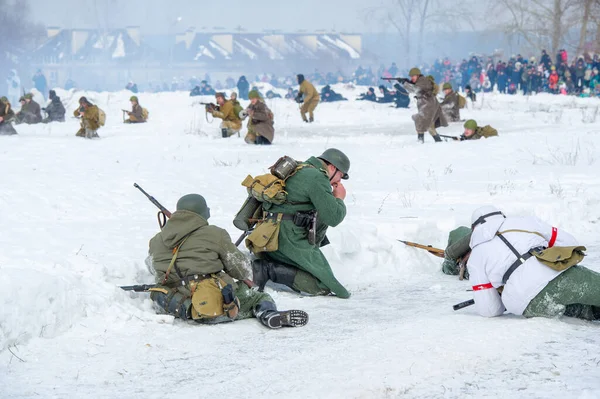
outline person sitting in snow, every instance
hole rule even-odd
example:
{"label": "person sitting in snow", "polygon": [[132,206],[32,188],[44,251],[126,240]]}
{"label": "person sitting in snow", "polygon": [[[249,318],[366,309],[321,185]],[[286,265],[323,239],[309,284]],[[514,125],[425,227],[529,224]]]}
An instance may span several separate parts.
{"label": "person sitting in snow", "polygon": [[43,123],[56,122],[65,122],[65,115],[66,111],[61,101],[60,97],[57,96],[55,90],[49,90],[49,97],[50,103],[44,108],[41,109],[46,112],[47,116],[43,121]]}
{"label": "person sitting in snow", "polygon": [[143,123],[147,122],[148,115],[148,111],[139,104],[138,96],[130,96],[130,100],[132,107],[132,111],[122,110],[128,114],[129,118],[124,121],[124,123]]}
{"label": "person sitting in snow", "polygon": [[534,217],[507,217],[495,206],[483,206],[473,212],[471,222],[472,233],[470,243],[471,252],[468,261],[476,312],[482,316],[491,317],[502,315],[506,312],[527,317],[556,317],[561,315],[591,320],[600,320],[600,274],[582,266],[578,266],[584,256],[585,247],[581,246],[573,236],[561,228],[554,227]]}
{"label": "person sitting in snow", "polygon": [[42,122],[41,109],[38,103],[35,100],[34,102],[32,93],[27,93],[20,99],[21,105],[21,109],[16,115],[16,123],[36,124]]}
{"label": "person sitting in snow", "polygon": [[160,232],[149,241],[149,255],[146,262],[150,271],[154,274],[157,285],[149,290],[151,299],[155,302],[158,311],[201,324],[214,324],[256,317],[264,326],[273,329],[285,326],[294,327],[304,326],[308,321],[308,314],[302,310],[279,311],[270,295],[252,289],[249,260],[233,243],[227,231],[208,223],[210,210],[203,196],[196,194],[188,194],[179,199],[175,211]]}

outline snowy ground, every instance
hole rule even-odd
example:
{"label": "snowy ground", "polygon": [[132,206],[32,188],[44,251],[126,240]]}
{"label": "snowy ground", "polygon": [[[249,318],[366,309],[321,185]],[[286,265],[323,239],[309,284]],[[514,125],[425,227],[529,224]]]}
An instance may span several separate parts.
{"label": "snowy ground", "polygon": [[[472,209],[491,202],[511,215],[533,214],[575,234],[588,248],[587,266],[600,271],[600,203],[599,100],[543,95],[528,98],[487,94],[462,115],[496,127],[501,137],[473,142],[417,143],[409,110],[396,110],[384,105],[355,101],[319,105],[314,125],[302,125],[296,104],[282,99],[268,102],[276,116],[276,144],[267,148],[247,146],[242,138],[220,139],[216,121],[208,125],[198,98],[188,98],[187,93],[139,94],[142,105],[150,110],[151,121],[146,125],[122,126],[120,108],[128,108],[129,93],[84,93],[108,113],[107,126],[100,130],[100,141],[74,138],[79,122],[73,118],[62,124],[18,126],[19,136],[0,137],[0,202],[3,226],[0,238],[0,398],[94,398],[175,396],[250,398],[335,398],[458,397],[600,398],[600,324],[572,320],[525,319],[509,316],[486,320],[476,315],[471,307],[455,313],[450,306],[470,298],[469,284],[441,273],[438,259],[396,242],[397,237],[444,248],[448,230],[469,223]],[[116,286],[153,281],[143,264],[149,239],[157,232],[154,207],[131,185],[136,181],[171,210],[180,196],[195,191],[207,197],[212,211],[211,223],[227,228],[235,240],[239,233],[230,222],[246,196],[240,183],[247,174],[260,174],[282,154],[304,159],[329,147],[341,148],[352,160],[347,190],[348,219],[328,234],[332,244],[324,249],[339,279],[352,291],[352,298],[300,298],[288,293],[272,293],[281,309],[300,308],[310,312],[310,323],[305,328],[268,331],[252,319],[213,327],[189,325],[153,313],[147,294],[128,294]],[[82,93],[59,92],[71,113]],[[457,122],[439,133],[458,136],[463,126]],[[352,99],[362,90],[340,90]]]}

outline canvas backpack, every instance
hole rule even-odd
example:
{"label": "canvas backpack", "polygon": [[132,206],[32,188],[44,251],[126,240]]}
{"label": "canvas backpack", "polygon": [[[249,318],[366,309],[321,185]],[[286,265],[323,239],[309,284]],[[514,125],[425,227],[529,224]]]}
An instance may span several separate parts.
{"label": "canvas backpack", "polygon": [[264,202],[279,205],[283,204],[287,202],[287,193],[285,189],[286,180],[292,176],[298,171],[306,167],[313,167],[308,164],[301,164],[287,156],[283,156],[274,165],[269,168],[271,173],[266,174],[253,177],[249,174],[241,184],[247,188],[250,195],[260,202]]}
{"label": "canvas backpack", "polygon": [[464,97],[459,94],[457,94],[458,98],[458,103],[459,109],[461,109],[465,108],[466,104],[466,98]]}
{"label": "canvas backpack", "polygon": [[436,96],[439,92],[439,85],[435,82],[435,78],[431,75],[428,75],[427,78],[428,79],[430,80],[433,86],[433,95]]}
{"label": "canvas backpack", "polygon": [[142,118],[144,121],[148,119],[149,117],[149,112],[146,108],[142,108]]}
{"label": "canvas backpack", "polygon": [[99,116],[98,120],[99,126],[104,126],[106,121],[106,115],[104,111],[98,107],[98,112]]}

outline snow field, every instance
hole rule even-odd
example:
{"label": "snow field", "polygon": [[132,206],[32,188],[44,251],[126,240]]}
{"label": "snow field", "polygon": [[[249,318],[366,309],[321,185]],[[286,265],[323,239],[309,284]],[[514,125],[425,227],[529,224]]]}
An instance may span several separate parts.
{"label": "snow field", "polygon": [[[469,223],[472,210],[490,202],[512,215],[533,214],[571,232],[588,247],[587,266],[599,271],[600,181],[596,172],[600,159],[597,144],[600,130],[599,100],[545,95],[527,97],[484,94],[462,116],[497,128],[501,137],[473,142],[417,143],[410,115],[416,111],[357,101],[318,105],[315,124],[302,124],[296,103],[281,99],[267,102],[276,115],[275,145],[263,148],[246,145],[241,138],[220,139],[217,120],[207,124],[200,101],[211,102],[213,98],[189,98],[186,93],[139,94],[140,103],[151,111],[148,125],[122,125],[121,108],[129,108],[129,92],[107,93],[58,92],[69,114],[82,94],[107,112],[107,125],[99,131],[101,139],[90,141],[73,137],[80,124],[73,118],[62,124],[17,126],[19,136],[0,138],[0,206],[5,210],[0,235],[0,381],[0,397],[160,397],[167,387],[177,395],[203,391],[203,396],[368,398],[423,397],[600,397],[599,324],[570,320],[525,319],[509,316],[493,319],[480,318],[469,308],[454,313],[450,305],[470,298],[468,283],[440,273],[439,259],[395,241],[399,238],[445,248],[448,230]],[[267,331],[253,319],[212,327],[188,325],[154,313],[148,295],[125,293],[116,286],[153,282],[144,264],[149,239],[158,231],[154,206],[132,187],[135,181],[172,211],[179,196],[195,191],[206,197],[213,215],[210,222],[228,229],[234,241],[240,233],[230,222],[246,197],[241,182],[246,175],[266,173],[267,167],[284,154],[303,160],[332,146],[343,150],[351,159],[350,180],[346,181],[348,214],[345,221],[327,234],[333,244],[323,249],[337,276],[353,292],[351,299],[297,297],[288,293],[272,292],[280,308],[302,308],[312,317],[306,328]],[[367,90],[333,87],[349,99]],[[438,131],[449,136],[461,134],[461,122]],[[210,394],[205,392],[206,381],[211,382]]]}

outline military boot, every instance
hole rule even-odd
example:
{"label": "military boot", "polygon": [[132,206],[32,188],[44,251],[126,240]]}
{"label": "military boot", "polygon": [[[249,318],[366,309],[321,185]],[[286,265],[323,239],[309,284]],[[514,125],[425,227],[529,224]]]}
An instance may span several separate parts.
{"label": "military boot", "polygon": [[418,134],[418,142],[423,144],[424,142],[424,134]]}
{"label": "military boot", "polygon": [[294,282],[297,272],[296,268],[283,264],[276,263],[272,261],[264,259],[257,259],[252,262],[253,276],[253,282],[258,285],[260,293],[262,292],[266,284],[269,280],[275,283],[282,284],[295,290],[293,287]]}
{"label": "military boot", "polygon": [[438,134],[436,134],[432,136],[435,142],[442,142],[442,140]]}
{"label": "military boot", "polygon": [[301,310],[277,311],[275,304],[273,302],[265,301],[261,301],[254,309],[254,315],[262,324],[271,329],[276,329],[284,326],[291,327],[298,327],[306,325],[308,321],[308,314]]}
{"label": "military boot", "polygon": [[312,117],[309,118],[309,123],[313,123],[314,122],[314,118]]}
{"label": "military boot", "polygon": [[228,131],[225,127],[224,129],[221,129],[222,133],[222,138],[228,138],[229,136]]}

